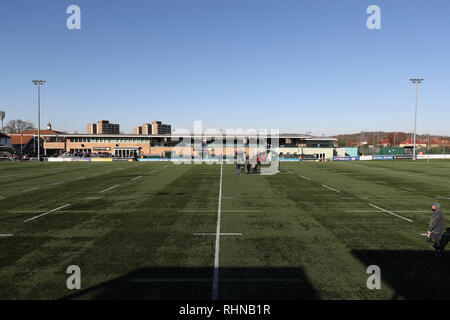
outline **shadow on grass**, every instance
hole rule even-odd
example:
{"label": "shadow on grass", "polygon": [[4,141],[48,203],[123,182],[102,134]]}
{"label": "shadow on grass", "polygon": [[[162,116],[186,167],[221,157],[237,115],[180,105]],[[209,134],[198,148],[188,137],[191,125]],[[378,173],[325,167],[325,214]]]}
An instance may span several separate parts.
{"label": "shadow on grass", "polygon": [[352,254],[366,265],[378,265],[381,270],[381,277],[382,281],[391,287],[395,292],[393,299],[450,299],[450,253],[445,251],[443,256],[439,258],[434,258],[434,252],[431,248],[429,251],[383,250],[370,250],[352,251]]}
{"label": "shadow on grass", "polygon": [[[120,277],[74,293],[61,299],[104,299],[108,300],[119,299],[128,299],[137,300],[148,299],[171,300],[210,300],[212,295],[213,273],[212,268],[144,268]],[[219,299],[265,299],[269,300],[294,299],[305,299],[310,300],[318,298],[304,271],[300,268],[221,268],[219,274]]]}

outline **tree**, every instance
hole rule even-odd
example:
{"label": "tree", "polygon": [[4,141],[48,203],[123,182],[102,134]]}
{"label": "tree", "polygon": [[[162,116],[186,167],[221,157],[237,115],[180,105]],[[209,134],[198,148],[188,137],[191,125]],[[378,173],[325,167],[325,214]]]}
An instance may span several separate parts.
{"label": "tree", "polygon": [[408,138],[408,134],[407,134],[403,132],[398,132],[395,137],[396,145],[398,145],[402,142],[406,140]]}
{"label": "tree", "polygon": [[20,119],[15,119],[17,120],[12,120],[7,123],[4,128],[4,133],[7,134],[15,133],[24,131],[25,130],[29,130],[34,129],[34,125],[33,123],[28,121],[24,121]]}
{"label": "tree", "polygon": [[347,145],[347,141],[343,140],[338,140],[338,146],[341,147],[345,147]]}
{"label": "tree", "polygon": [[387,139],[389,141],[389,145],[392,146],[396,146],[394,145],[398,144],[398,141],[396,141],[396,133],[392,132],[388,134]]}

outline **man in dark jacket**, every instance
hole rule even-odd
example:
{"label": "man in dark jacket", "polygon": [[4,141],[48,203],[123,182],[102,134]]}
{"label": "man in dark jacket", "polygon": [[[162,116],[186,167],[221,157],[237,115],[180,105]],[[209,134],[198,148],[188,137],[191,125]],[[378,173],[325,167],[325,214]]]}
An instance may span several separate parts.
{"label": "man in dark jacket", "polygon": [[427,241],[435,248],[438,255],[442,254],[443,249],[441,245],[441,241],[442,235],[444,231],[444,218],[443,214],[440,209],[440,204],[436,203],[432,203],[432,209],[433,213],[432,214],[428,231]]}

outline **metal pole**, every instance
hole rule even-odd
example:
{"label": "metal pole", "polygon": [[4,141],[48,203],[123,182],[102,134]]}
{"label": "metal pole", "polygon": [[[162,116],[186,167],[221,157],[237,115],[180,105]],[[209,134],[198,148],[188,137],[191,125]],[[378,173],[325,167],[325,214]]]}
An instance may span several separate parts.
{"label": "metal pole", "polygon": [[38,159],[40,162],[40,83],[38,83]]}
{"label": "metal pole", "polygon": [[[44,84],[47,81],[43,80],[32,80],[33,83],[38,86],[38,158],[40,162],[40,154],[41,156],[40,149],[40,86]],[[35,143],[33,143],[33,146],[35,146]]]}
{"label": "metal pole", "polygon": [[416,84],[416,96],[415,105],[414,124],[414,136],[413,155],[413,160],[415,160],[417,159],[416,150],[416,138],[417,120],[417,114],[418,96],[418,84],[422,82],[425,79],[421,79],[413,78],[415,79],[410,79],[410,81]]}
{"label": "metal pole", "polygon": [[416,93],[415,108],[414,125],[414,137],[413,154],[413,160],[416,160],[416,136],[417,118],[417,110],[418,92],[418,82],[416,82]]}

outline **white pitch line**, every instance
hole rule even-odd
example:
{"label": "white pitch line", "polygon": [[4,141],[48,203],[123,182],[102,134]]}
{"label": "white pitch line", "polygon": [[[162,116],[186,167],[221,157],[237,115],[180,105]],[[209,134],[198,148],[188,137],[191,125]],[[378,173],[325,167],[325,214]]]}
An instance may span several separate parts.
{"label": "white pitch line", "polygon": [[154,170],[148,173],[150,173],[150,174],[158,171],[159,170]]}
{"label": "white pitch line", "polygon": [[221,212],[222,190],[223,165],[221,162],[220,172],[219,193],[218,204],[218,208],[216,236],[215,252],[214,265],[214,271],[212,291],[212,300],[217,300],[218,296],[218,292],[219,270],[219,261],[220,239],[220,234]]}
{"label": "white pitch line", "polygon": [[110,190],[115,188],[121,185],[118,185],[120,184],[113,186],[109,188],[103,190],[98,193],[103,193]]}
{"label": "white pitch line", "polygon": [[410,222],[414,222],[413,221],[402,216],[396,214],[392,212],[377,206],[369,203],[369,205],[380,210],[395,216],[399,218],[403,219]]}
{"label": "white pitch line", "polygon": [[450,200],[450,198],[449,197],[437,196],[437,198],[445,199]]}
{"label": "white pitch line", "polygon": [[52,185],[58,185],[62,183],[64,183],[64,181],[60,181],[60,182],[53,183]]}
{"label": "white pitch line", "polygon": [[40,215],[34,217],[26,220],[23,222],[28,222],[38,218],[40,217],[48,214],[59,210],[64,208],[68,206],[70,206],[70,204],[65,204],[67,205],[64,205],[55,209],[49,211]]}
{"label": "white pitch line", "polygon": [[130,180],[130,181],[134,181],[143,177],[144,176],[139,176],[137,177],[136,177]]}
{"label": "white pitch line", "polygon": [[306,180],[310,181],[311,179],[304,176],[300,175],[300,177]]}
{"label": "white pitch line", "polygon": [[339,193],[342,192],[338,190],[323,184],[322,185],[322,186],[331,190],[335,192]]}
{"label": "white pitch line", "polygon": [[[344,212],[351,213],[368,213],[379,212],[379,210],[347,210]],[[426,213],[430,211],[428,210],[403,210],[401,211],[397,211],[395,212],[402,213]]]}
{"label": "white pitch line", "polygon": [[[215,236],[218,234],[214,233],[195,233],[192,235],[201,236]],[[222,233],[218,235],[222,236],[240,236],[243,234],[241,233]]]}
{"label": "white pitch line", "polygon": [[12,234],[0,234],[0,237],[11,237],[14,235]]}
{"label": "white pitch line", "polygon": [[36,188],[26,189],[28,190],[24,190],[21,192],[27,192],[39,189],[38,187],[34,187]]}
{"label": "white pitch line", "polygon": [[85,179],[85,177],[83,176],[79,177],[78,177],[74,180],[78,180]]}

